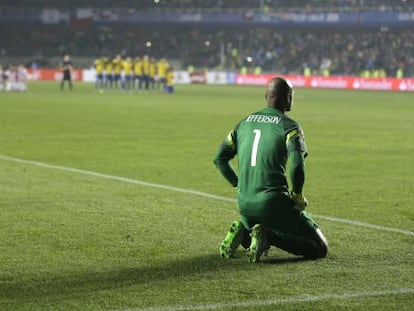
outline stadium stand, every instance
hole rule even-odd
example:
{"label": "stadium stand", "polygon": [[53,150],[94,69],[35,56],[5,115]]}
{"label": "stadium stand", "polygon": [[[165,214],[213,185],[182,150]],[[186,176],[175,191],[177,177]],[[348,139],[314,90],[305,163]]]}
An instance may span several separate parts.
{"label": "stadium stand", "polygon": [[58,3],[53,0],[21,0],[17,1],[9,0],[2,0],[2,7],[35,8],[78,8],[82,7],[105,8],[132,8],[140,10],[157,9],[177,9],[181,10],[194,9],[205,9],[209,10],[213,9],[256,9],[283,10],[301,10],[305,9],[310,10],[324,10],[349,11],[372,10],[398,10],[402,9],[407,10],[413,10],[413,4],[412,0],[341,0],[337,1],[307,0],[304,8],[304,0],[298,0],[211,0],[142,0],[138,1],[124,0],[119,0],[115,1],[109,0],[60,0]]}
{"label": "stadium stand", "polygon": [[[150,25],[140,24],[133,25],[123,23],[99,24],[91,23],[79,25],[65,24],[52,25],[35,22],[43,8],[55,8],[55,1],[49,0],[35,1],[31,0],[13,1],[6,0],[0,12],[0,16],[15,17],[19,22],[11,20],[7,31],[0,33],[0,57],[3,61],[13,57],[20,57],[30,63],[34,61],[42,66],[51,67],[56,65],[55,61],[48,61],[69,52],[75,58],[86,59],[85,64],[91,64],[91,60],[98,56],[112,56],[118,53],[132,56],[148,54],[157,58],[164,57],[177,60],[182,69],[191,66],[198,68],[211,68],[254,71],[258,67],[265,72],[276,71],[282,73],[302,73],[306,70],[321,74],[327,71],[332,75],[340,74],[360,75],[363,70],[394,77],[398,69],[403,71],[404,76],[412,76],[414,72],[414,34],[411,27],[363,27],[356,30],[352,27],[277,27],[252,25],[248,27],[239,27],[223,23],[216,25],[187,24],[183,25],[155,23]],[[132,14],[138,10],[172,10],[176,11],[201,10],[255,9],[260,10],[297,10],[303,2],[298,0],[287,1],[273,0],[211,0],[149,1],[72,1],[64,0],[59,2],[59,9],[72,12],[74,8],[94,6],[94,14],[101,14],[102,9],[124,10],[126,14]],[[414,9],[413,1],[346,0],[332,2],[327,9],[325,1],[311,0],[302,11],[323,11],[335,12],[365,10],[379,12],[394,10],[408,12]],[[30,24],[30,32],[26,31]],[[22,23],[19,18],[26,20]]]}

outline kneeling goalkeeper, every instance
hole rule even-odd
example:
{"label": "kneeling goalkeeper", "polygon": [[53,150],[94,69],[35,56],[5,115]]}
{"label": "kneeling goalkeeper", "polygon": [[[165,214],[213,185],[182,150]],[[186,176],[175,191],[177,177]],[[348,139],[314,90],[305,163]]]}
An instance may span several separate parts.
{"label": "kneeling goalkeeper", "polygon": [[[229,183],[238,189],[237,198],[241,221],[235,220],[220,247],[220,253],[223,258],[231,258],[240,244],[249,249],[249,257],[251,262],[258,262],[263,254],[273,245],[286,251],[310,259],[322,258],[326,256],[328,251],[328,245],[326,239],[317,225],[306,211],[307,201],[302,194],[305,177],[304,159],[307,155],[303,132],[298,123],[286,116],[285,112],[290,111],[293,103],[293,88],[290,82],[278,76],[270,81],[265,96],[267,103],[267,107],[244,118],[236,126],[228,135],[220,147],[214,159],[214,163]],[[289,177],[293,188],[289,192],[286,171],[286,165],[289,160]],[[238,173],[237,175],[230,162],[237,155],[238,162]]]}

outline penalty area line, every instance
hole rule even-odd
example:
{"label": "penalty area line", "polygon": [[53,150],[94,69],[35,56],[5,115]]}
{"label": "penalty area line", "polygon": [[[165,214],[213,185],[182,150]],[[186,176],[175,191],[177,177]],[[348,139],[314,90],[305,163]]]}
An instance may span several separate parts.
{"label": "penalty area line", "polygon": [[123,177],[105,174],[92,171],[73,168],[29,160],[22,159],[0,155],[0,160],[10,161],[13,162],[27,164],[39,167],[62,171],[92,176],[105,179],[113,180],[136,185],[167,190],[189,194],[208,198],[222,201],[235,202],[235,199],[219,196],[212,194],[207,193],[189,189],[186,189],[170,186],[147,182]]}
{"label": "penalty area line", "polygon": [[[92,171],[73,168],[29,160],[0,155],[0,160],[26,164],[39,167],[56,170],[92,176],[104,179],[113,180],[125,183],[148,187],[161,189],[193,195],[216,200],[235,203],[237,201],[233,198],[226,197],[189,189],[181,188],[165,185],[137,180],[123,177],[105,174]],[[311,213],[313,217],[329,221],[367,228],[376,230],[392,232],[410,236],[414,236],[414,232],[395,228],[376,225],[358,221],[335,217],[316,214]]]}
{"label": "penalty area line", "polygon": [[373,297],[393,295],[414,294],[414,288],[400,288],[402,289],[363,292],[351,292],[339,294],[308,295],[288,297],[284,297],[262,300],[252,300],[236,302],[222,303],[215,303],[183,306],[185,305],[152,307],[144,308],[133,308],[118,310],[119,311],[181,311],[198,310],[202,311],[207,310],[221,310],[231,308],[240,308],[264,306],[274,306],[278,305],[299,303],[314,302],[329,300],[352,299],[368,298]]}

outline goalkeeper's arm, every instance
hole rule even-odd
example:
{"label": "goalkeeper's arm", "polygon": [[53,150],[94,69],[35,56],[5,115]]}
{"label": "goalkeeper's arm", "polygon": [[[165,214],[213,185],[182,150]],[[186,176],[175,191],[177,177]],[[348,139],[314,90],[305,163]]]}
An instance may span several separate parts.
{"label": "goalkeeper's arm", "polygon": [[300,210],[303,210],[308,204],[306,199],[302,193],[305,180],[305,157],[307,156],[306,147],[303,136],[302,132],[299,130],[292,130],[287,136],[287,141],[286,141],[288,153],[289,169],[289,175],[292,188],[290,196],[295,203],[295,207]]}
{"label": "goalkeeper's arm", "polygon": [[238,183],[238,177],[230,161],[233,159],[236,154],[235,146],[227,138],[220,146],[214,158],[214,163],[221,173],[225,178],[233,187],[237,187]]}
{"label": "goalkeeper's arm", "polygon": [[303,152],[299,151],[300,150],[297,150],[290,152],[288,158],[290,165],[289,176],[290,174],[290,179],[292,187],[292,192],[297,193],[295,194],[302,193],[303,187],[305,180],[305,171],[304,156]]}
{"label": "goalkeeper's arm", "polygon": [[302,211],[308,206],[308,202],[304,196],[303,197],[302,191],[305,179],[304,157],[304,153],[298,150],[290,153],[289,152],[290,170],[290,177],[292,188],[290,195],[291,199],[294,201],[294,205],[297,210]]}

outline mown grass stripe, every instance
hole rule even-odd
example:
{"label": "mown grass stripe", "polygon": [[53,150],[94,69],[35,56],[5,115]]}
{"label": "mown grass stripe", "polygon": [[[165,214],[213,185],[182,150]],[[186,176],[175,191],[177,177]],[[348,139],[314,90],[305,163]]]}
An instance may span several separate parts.
{"label": "mown grass stripe", "polygon": [[[114,180],[126,183],[142,186],[161,189],[189,194],[216,200],[230,202],[237,202],[234,198],[225,197],[199,191],[154,183],[147,182],[123,177],[104,174],[92,171],[73,168],[29,160],[22,159],[1,155],[0,156],[0,160],[9,161],[19,163],[27,164],[39,167],[75,173],[92,176],[105,179]],[[378,225],[336,217],[314,214],[311,215],[314,217],[329,221],[357,226],[375,230],[385,231],[397,233],[405,235],[414,236],[414,232],[406,230]]]}
{"label": "mown grass stripe", "polygon": [[202,311],[207,310],[221,310],[231,308],[239,308],[267,306],[274,306],[278,305],[299,303],[314,302],[329,300],[348,299],[353,299],[375,297],[382,296],[395,295],[414,294],[414,288],[400,288],[402,289],[361,292],[351,292],[338,294],[308,295],[288,297],[283,297],[264,300],[252,300],[236,302],[203,304],[196,305],[178,306],[148,307],[150,308],[133,308],[118,310],[121,311],[181,311],[198,310]]}

